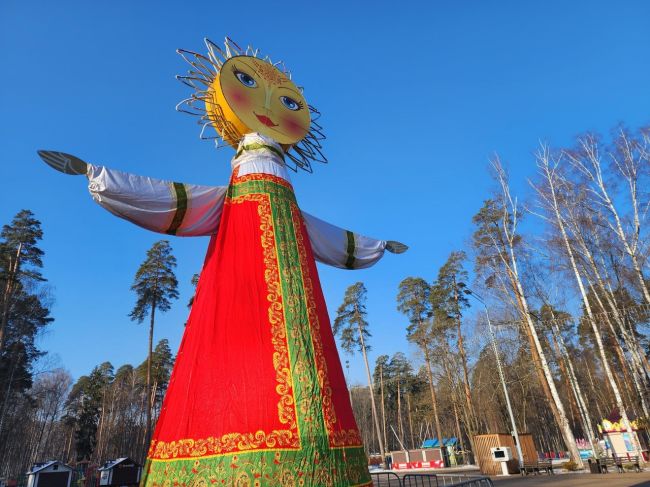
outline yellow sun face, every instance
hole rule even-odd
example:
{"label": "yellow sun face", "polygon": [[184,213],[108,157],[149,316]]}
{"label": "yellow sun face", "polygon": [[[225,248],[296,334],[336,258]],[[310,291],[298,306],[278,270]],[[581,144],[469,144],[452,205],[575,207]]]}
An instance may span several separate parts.
{"label": "yellow sun face", "polygon": [[[241,135],[254,132],[270,137],[282,145],[290,146],[299,142],[308,134],[310,127],[310,112],[302,93],[288,77],[272,64],[251,56],[240,55],[228,59],[221,67],[218,74],[210,86],[211,100],[206,100],[206,110],[212,120],[224,119]],[[219,134],[232,145],[237,145],[238,141],[232,134]]]}

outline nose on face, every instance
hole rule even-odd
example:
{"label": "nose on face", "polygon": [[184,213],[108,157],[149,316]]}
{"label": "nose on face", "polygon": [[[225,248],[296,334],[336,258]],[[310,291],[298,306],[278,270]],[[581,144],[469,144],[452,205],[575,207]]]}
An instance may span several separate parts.
{"label": "nose on face", "polygon": [[268,111],[270,111],[271,105],[271,100],[272,92],[273,92],[272,88],[266,88],[265,93],[265,103],[264,108]]}

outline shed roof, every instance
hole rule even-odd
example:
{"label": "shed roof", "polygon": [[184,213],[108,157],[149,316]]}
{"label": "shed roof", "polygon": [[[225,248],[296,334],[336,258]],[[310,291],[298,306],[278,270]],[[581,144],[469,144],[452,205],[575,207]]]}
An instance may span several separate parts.
{"label": "shed roof", "polygon": [[123,457],[114,460],[110,460],[104,463],[101,468],[97,469],[100,471],[109,470],[120,464],[125,462],[129,462],[134,464],[138,466],[140,466],[140,465],[129,457]]}
{"label": "shed roof", "polygon": [[34,463],[31,468],[27,473],[27,475],[34,474],[51,466],[55,464],[59,464],[65,467],[70,470],[72,470],[72,468],[66,464],[58,460],[53,460],[39,463]]}
{"label": "shed roof", "polygon": [[[422,448],[439,448],[440,446],[439,442],[437,438],[429,439],[424,440],[422,444]],[[454,446],[458,441],[456,437],[452,437],[450,438],[443,438],[443,442],[444,446]]]}

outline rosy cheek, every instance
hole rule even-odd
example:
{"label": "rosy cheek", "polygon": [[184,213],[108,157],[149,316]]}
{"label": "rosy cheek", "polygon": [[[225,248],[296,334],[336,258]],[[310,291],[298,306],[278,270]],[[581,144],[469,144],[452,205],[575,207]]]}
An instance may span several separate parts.
{"label": "rosy cheek", "polygon": [[237,89],[228,89],[225,93],[228,100],[235,106],[240,109],[247,109],[252,107],[252,100],[245,91]]}
{"label": "rosy cheek", "polygon": [[303,136],[306,132],[305,128],[300,124],[300,120],[296,117],[287,116],[282,118],[281,123],[282,121],[282,126],[286,131],[289,134],[295,137]]}

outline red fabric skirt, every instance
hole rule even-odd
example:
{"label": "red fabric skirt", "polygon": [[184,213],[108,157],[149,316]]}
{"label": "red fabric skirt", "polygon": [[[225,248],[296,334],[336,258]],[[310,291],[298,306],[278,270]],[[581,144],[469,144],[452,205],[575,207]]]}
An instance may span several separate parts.
{"label": "red fabric skirt", "polygon": [[190,484],[346,486],[371,484],[360,435],[353,416],[346,386],[306,229],[289,182],[270,175],[253,174],[231,180],[218,233],[211,239],[190,315],[149,451],[143,485],[186,485]]}

